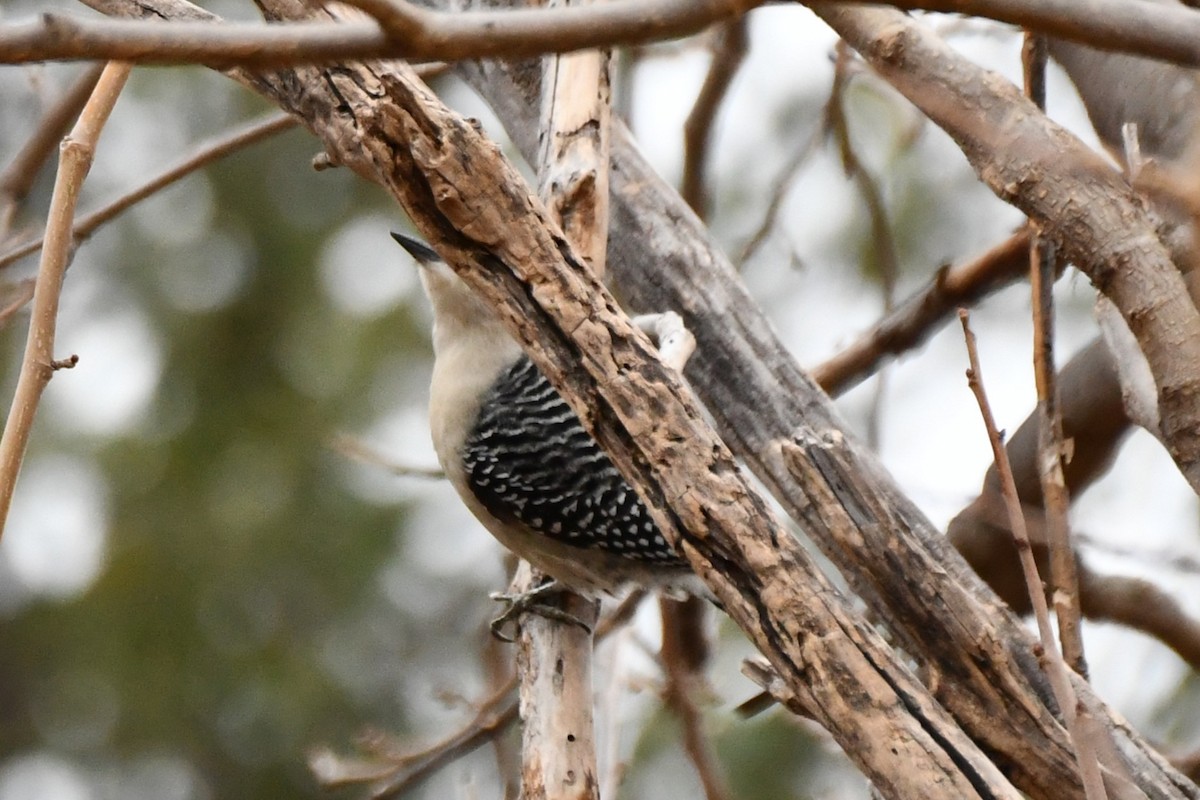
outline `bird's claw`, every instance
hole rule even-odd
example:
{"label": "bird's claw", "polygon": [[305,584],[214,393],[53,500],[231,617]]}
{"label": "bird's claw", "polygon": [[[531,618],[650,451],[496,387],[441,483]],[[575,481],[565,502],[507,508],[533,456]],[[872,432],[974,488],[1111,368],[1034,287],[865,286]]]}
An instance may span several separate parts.
{"label": "bird's claw", "polygon": [[[501,641],[513,643],[519,630],[519,616],[525,613],[533,613],[544,618],[567,624],[578,625],[590,635],[592,631],[591,626],[572,614],[550,603],[548,598],[568,592],[567,588],[554,581],[549,581],[525,592],[494,592],[489,595],[491,599],[505,603],[506,607],[502,613],[490,622],[491,634]],[[510,636],[505,628],[511,624],[515,630]]]}

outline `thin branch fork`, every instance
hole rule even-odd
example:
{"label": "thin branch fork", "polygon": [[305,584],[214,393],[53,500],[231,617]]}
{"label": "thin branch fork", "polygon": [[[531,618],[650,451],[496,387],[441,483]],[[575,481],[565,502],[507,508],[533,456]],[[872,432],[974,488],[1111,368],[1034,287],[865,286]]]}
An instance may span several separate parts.
{"label": "thin branch fork", "polygon": [[[846,96],[851,75],[852,51],[844,41],[837,42],[833,81],[829,100],[825,108],[825,125],[839,152],[844,174],[855,182],[865,206],[870,226],[871,248],[875,270],[878,276],[884,314],[890,313],[895,305],[895,293],[900,269],[898,252],[882,191],[877,181],[863,163],[853,145],[846,108]],[[877,377],[864,434],[868,448],[877,449],[880,438],[880,418],[887,391],[889,372],[882,366],[876,372]]]}
{"label": "thin branch fork", "polygon": [[679,192],[701,219],[706,218],[709,204],[708,165],[717,115],[738,71],[748,52],[747,24],[744,17],[729,21],[717,31],[712,46],[712,57],[706,77],[684,125],[684,166]]}
{"label": "thin branch fork", "polygon": [[[324,788],[331,789],[354,785],[370,785],[370,800],[388,800],[399,797],[441,769],[504,733],[518,718],[517,677],[513,676],[506,679],[485,698],[474,704],[475,712],[468,721],[435,744],[415,750],[410,750],[377,732],[369,732],[360,738],[360,748],[368,755],[368,760],[343,757],[325,746],[313,747],[307,758],[309,769]],[[594,635],[595,641],[601,641],[628,623],[645,596],[644,591],[636,590],[597,622]]]}
{"label": "thin branch fork", "polygon": [[370,800],[388,800],[402,795],[443,768],[477,749],[507,730],[517,718],[516,681],[513,677],[478,705],[476,713],[466,724],[436,744],[411,753],[402,752],[396,742],[376,731],[362,736],[362,748],[370,754],[370,760],[344,758],[325,746],[313,748],[306,756],[309,768],[324,789],[335,789],[347,786],[370,785]]}

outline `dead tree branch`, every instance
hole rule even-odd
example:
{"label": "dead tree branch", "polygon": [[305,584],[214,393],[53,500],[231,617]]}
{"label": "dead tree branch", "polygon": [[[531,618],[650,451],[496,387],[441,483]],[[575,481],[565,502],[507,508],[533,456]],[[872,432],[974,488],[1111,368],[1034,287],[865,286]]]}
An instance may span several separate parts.
{"label": "dead tree branch", "polygon": [[[472,58],[502,57],[511,58],[600,47],[637,44],[691,35],[723,19],[738,17],[764,0],[714,0],[702,4],[684,0],[617,0],[571,10],[528,8],[507,11],[437,12],[400,0],[357,0],[353,3],[374,16],[377,21],[327,22],[295,22],[283,25],[215,21],[212,14],[190,12],[186,25],[160,21],[152,26],[135,20],[86,18],[48,13],[35,20],[0,25],[0,63],[23,63],[31,61],[114,58],[139,63],[195,63],[218,67],[261,67],[365,58],[398,58],[451,61]],[[117,9],[121,4],[107,0],[83,0],[96,10]],[[149,15],[156,4],[150,1],[142,9]]]}
{"label": "dead tree branch", "polygon": [[544,228],[543,212],[521,194],[519,177],[499,159],[483,157],[495,147],[480,141],[478,131],[446,113],[432,96],[402,72],[380,76],[393,104],[362,107],[369,157],[425,236],[432,239],[458,273],[493,304],[521,342],[643,495],[657,523],[816,717],[886,796],[1016,797],[1004,778],[947,719],[868,628],[862,628],[791,537],[784,533],[734,467],[731,455],[707,428],[680,381],[660,363],[602,287],[553,229]]}
{"label": "dead tree branch", "polygon": [[896,661],[892,652],[841,603],[796,542],[777,524],[740,476],[729,454],[708,429],[677,377],[664,369],[606,292],[546,221],[515,173],[473,126],[446,112],[406,69],[347,64],[309,84],[292,76],[258,75],[256,87],[274,83],[275,99],[290,108],[301,108],[336,160],[384,184],[400,198],[418,228],[477,290],[498,306],[504,320],[630,478],[643,491],[657,523],[672,537],[759,647],[771,654],[776,668],[805,697],[812,713],[845,743],[866,774],[890,796],[1016,797],[1013,788]]}
{"label": "dead tree branch", "polygon": [[[736,16],[760,4],[762,0],[713,0],[704,4],[678,0],[657,0],[652,7],[637,0],[617,0],[567,15],[536,9],[439,13],[399,0],[357,0],[357,5],[376,15],[379,21],[334,25],[313,22],[270,27],[255,23],[198,23],[213,16],[191,12],[189,25],[163,23],[150,27],[132,22],[46,14],[36,20],[0,25],[0,64],[50,60],[117,59],[140,63],[195,63],[217,66],[265,67],[360,58],[400,58],[453,61],[489,57],[511,58],[597,47],[646,43],[693,34],[720,20]],[[1188,66],[1200,66],[1200,14],[1179,6],[1115,0],[1090,0],[1086,15],[1070,0],[895,0],[896,8],[967,14],[1022,26],[1045,34],[1107,50],[1139,54]],[[117,7],[112,0],[82,0],[94,8]]]}

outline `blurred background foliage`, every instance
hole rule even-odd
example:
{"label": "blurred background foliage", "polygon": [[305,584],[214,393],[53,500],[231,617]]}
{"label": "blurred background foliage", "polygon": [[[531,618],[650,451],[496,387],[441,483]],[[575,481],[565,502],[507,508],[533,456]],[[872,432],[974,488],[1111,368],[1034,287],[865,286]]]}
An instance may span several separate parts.
{"label": "blurred background foliage", "polygon": [[[79,365],[50,382],[0,553],[0,800],[190,800],[324,796],[305,767],[305,751],[323,743],[346,752],[368,724],[417,745],[437,740],[471,716],[470,704],[497,684],[509,651],[486,645],[487,593],[505,582],[501,553],[442,483],[356,462],[331,444],[350,433],[397,464],[433,466],[425,421],[430,319],[411,265],[386,234],[407,225],[386,195],[344,170],[313,171],[316,140],[297,129],[225,159],[137,207],[81,245],[65,284],[58,355],[79,354]],[[821,137],[789,185],[773,232],[742,271],[802,363],[816,363],[872,321],[881,306],[878,272],[861,198],[842,172],[835,143]],[[732,254],[759,225],[782,171],[818,134],[830,86],[832,36],[801,10],[764,9],[750,25],[754,49],[721,116],[714,166],[712,229]],[[902,287],[916,286],[939,264],[971,255],[1002,237],[1019,218],[979,185],[955,149],[883,86],[865,76],[846,94],[855,146],[882,186],[900,257]],[[917,500],[942,524],[971,496],[990,458],[961,379],[961,344],[943,333],[921,355],[894,367],[887,403],[877,410],[873,383],[842,399],[847,420],[860,430],[873,415],[883,422],[880,449]],[[87,210],[136,185],[201,140],[271,109],[226,79],[201,68],[137,69],[103,138],[80,208]],[[729,710],[754,692],[737,670],[749,648],[732,626],[721,623],[709,726],[735,798],[864,797],[864,783],[815,729],[777,713],[742,722]],[[600,650],[601,736],[605,764],[625,769],[621,798],[699,796],[699,785],[680,748],[677,725],[656,698],[655,611],[650,606]],[[681,124],[708,61],[703,42],[649,48],[628,59],[620,104],[647,152],[671,181],[679,179]],[[1197,689],[1161,646],[1100,629],[1097,647],[1124,647],[1123,669],[1097,668],[1097,681],[1140,725],[1183,740],[1196,735]],[[994,403],[1012,426],[1031,408],[1027,300],[1022,289],[995,297],[977,317]],[[1135,466],[1113,479],[1133,486],[1129,501],[1111,494],[1078,512],[1094,532],[1159,506],[1171,542],[1193,527],[1194,499],[1153,444],[1138,439]],[[51,65],[0,69],[0,165],[7,162],[81,66]],[[501,797],[496,755],[486,747],[423,784],[417,797]],[[1090,288],[1070,279],[1060,286],[1062,352],[1089,336]],[[985,26],[965,39],[974,56],[1017,70],[1016,39]],[[2,388],[11,396],[28,317],[18,313],[0,333]],[[49,168],[24,207],[17,233],[39,229],[53,175]],[[447,101],[498,129],[467,89],[447,77],[435,83]],[[53,6],[84,14],[73,4],[18,0],[0,10],[4,20]],[[0,281],[27,277],[37,264],[31,257],[8,269]],[[206,4],[225,15],[247,17],[245,3]],[[1129,668],[1151,686],[1130,690]]]}

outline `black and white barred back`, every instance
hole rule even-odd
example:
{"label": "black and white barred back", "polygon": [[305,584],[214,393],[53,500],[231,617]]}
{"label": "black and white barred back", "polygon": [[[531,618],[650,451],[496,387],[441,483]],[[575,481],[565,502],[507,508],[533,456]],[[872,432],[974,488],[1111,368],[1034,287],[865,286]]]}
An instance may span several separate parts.
{"label": "black and white barred back", "polygon": [[480,413],[463,446],[463,463],[469,485],[489,512],[500,519],[517,520],[536,532],[568,545],[600,550],[643,562],[668,567],[685,565],[653,523],[645,506],[596,442],[587,434],[575,413],[528,358],[524,356],[498,378],[484,398]]}

